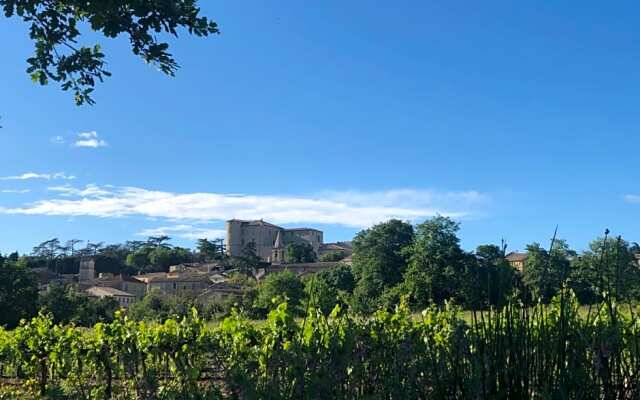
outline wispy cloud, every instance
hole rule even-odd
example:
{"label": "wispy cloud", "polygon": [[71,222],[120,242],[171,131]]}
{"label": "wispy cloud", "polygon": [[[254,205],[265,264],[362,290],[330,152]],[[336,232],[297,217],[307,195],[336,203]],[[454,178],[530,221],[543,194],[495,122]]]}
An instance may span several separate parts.
{"label": "wispy cloud", "polygon": [[50,188],[69,198],[56,198],[42,200],[15,208],[0,208],[0,212],[12,214],[112,217],[139,216],[177,221],[217,222],[232,218],[251,219],[263,218],[272,222],[282,224],[306,223],[313,224],[333,224],[360,228],[393,218],[415,221],[439,214],[457,218],[477,215],[489,199],[486,195],[478,192],[443,192],[411,189],[373,192],[326,192],[311,196],[265,195],[235,195],[215,193],[176,193],[132,187],[116,187],[89,185],[82,189],[63,187]]}
{"label": "wispy cloud", "polygon": [[2,189],[1,191],[0,189],[0,193],[15,194],[22,194],[30,192],[30,189]]}
{"label": "wispy cloud", "polygon": [[63,136],[59,135],[52,137],[50,140],[51,143],[56,144],[64,144],[65,142],[65,140]]}
{"label": "wispy cloud", "polygon": [[110,185],[106,185],[102,187],[94,184],[87,184],[84,189],[79,189],[69,185],[57,186],[51,186],[47,188],[47,190],[60,193],[59,195],[67,197],[75,196],[84,197],[109,196],[111,194],[110,190],[114,187]]}
{"label": "wispy cloud", "polygon": [[628,194],[624,196],[624,200],[629,203],[640,203],[640,195],[630,194]]}
{"label": "wispy cloud", "polygon": [[105,140],[99,139],[99,134],[95,131],[90,131],[88,132],[83,132],[78,134],[76,140],[73,144],[74,147],[94,148],[105,147],[109,144]]}
{"label": "wispy cloud", "polygon": [[204,227],[200,227],[187,224],[182,224],[180,225],[159,227],[155,228],[145,229],[137,233],[137,235],[146,237],[153,236],[165,236],[176,237],[193,240],[206,238],[207,239],[216,239],[225,237],[226,233],[225,229],[217,229]]}
{"label": "wispy cloud", "polygon": [[0,177],[0,180],[28,180],[33,179],[56,180],[72,180],[76,177],[72,175],[67,175],[61,172],[53,173],[42,173],[28,172],[20,175]]}

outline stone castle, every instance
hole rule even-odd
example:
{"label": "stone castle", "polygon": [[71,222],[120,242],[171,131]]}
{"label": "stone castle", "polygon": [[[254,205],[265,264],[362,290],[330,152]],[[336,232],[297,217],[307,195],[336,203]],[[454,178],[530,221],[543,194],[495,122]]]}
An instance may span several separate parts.
{"label": "stone castle", "polygon": [[240,256],[249,243],[254,243],[256,255],[260,257],[263,261],[275,264],[279,264],[284,262],[284,255],[287,244],[292,243],[306,243],[310,244],[316,254],[319,255],[323,246],[323,232],[319,230],[311,228],[302,228],[286,229],[276,225],[260,220],[253,220],[253,221],[233,219],[226,222],[226,236],[227,254],[230,256]]}

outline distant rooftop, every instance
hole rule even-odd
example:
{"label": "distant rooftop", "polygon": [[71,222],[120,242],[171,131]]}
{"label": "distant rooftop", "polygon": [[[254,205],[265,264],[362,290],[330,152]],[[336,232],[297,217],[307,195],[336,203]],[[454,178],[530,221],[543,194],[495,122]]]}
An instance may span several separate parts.
{"label": "distant rooftop", "polygon": [[135,295],[115,288],[107,287],[94,286],[89,288],[84,292],[86,292],[92,295],[99,296],[106,296],[110,297],[114,296],[131,297],[135,297]]}
{"label": "distant rooftop", "polygon": [[232,219],[227,221],[228,222],[239,222],[243,224],[249,225],[260,226],[268,226],[280,229],[285,229],[281,227],[264,221],[265,220],[246,220],[236,219]]}
{"label": "distant rooftop", "polygon": [[527,257],[527,253],[516,252],[512,252],[508,254],[507,254],[505,258],[509,261],[525,261]]}

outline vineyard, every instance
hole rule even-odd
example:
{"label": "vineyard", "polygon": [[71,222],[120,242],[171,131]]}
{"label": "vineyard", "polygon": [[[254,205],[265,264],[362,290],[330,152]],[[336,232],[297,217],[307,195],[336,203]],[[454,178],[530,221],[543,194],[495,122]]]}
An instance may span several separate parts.
{"label": "vineyard", "polygon": [[631,309],[625,310],[610,301],[591,307],[586,315],[580,314],[576,300],[569,294],[556,298],[549,306],[521,307],[510,305],[498,311],[474,312],[471,322],[462,321],[456,309],[427,309],[416,319],[403,304],[393,312],[379,311],[369,318],[358,318],[337,307],[327,317],[311,306],[304,320],[296,320],[284,302],[270,313],[267,323],[259,327],[236,312],[216,327],[208,328],[195,312],[190,317],[157,324],[134,322],[121,315],[111,324],[98,323],[91,329],[56,325],[43,315],[24,323],[13,331],[0,331],[0,371],[3,377],[0,398],[141,399],[196,399],[203,398],[278,399],[363,398],[370,399],[532,398],[543,399],[640,399],[640,342],[638,319]]}

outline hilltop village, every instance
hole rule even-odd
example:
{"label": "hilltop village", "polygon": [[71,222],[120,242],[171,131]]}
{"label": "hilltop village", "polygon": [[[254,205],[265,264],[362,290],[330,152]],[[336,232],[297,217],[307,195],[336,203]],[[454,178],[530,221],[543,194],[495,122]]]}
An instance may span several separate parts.
{"label": "hilltop village", "polygon": [[48,267],[34,268],[38,278],[40,291],[45,292],[53,285],[62,285],[74,288],[79,292],[91,297],[113,299],[122,307],[127,307],[143,298],[146,294],[155,291],[170,295],[181,294],[193,295],[203,300],[213,297],[238,296],[242,295],[242,287],[228,282],[229,276],[238,270],[238,266],[228,261],[235,259],[251,259],[250,274],[257,280],[261,280],[268,274],[290,270],[300,277],[334,267],[339,264],[351,265],[351,242],[323,243],[323,231],[312,228],[299,228],[287,229],[262,220],[240,220],[234,219],[226,222],[226,240],[220,240],[216,242],[221,254],[226,255],[216,260],[184,263],[169,266],[167,271],[142,273],[131,275],[123,273],[101,272],[101,258],[89,255],[81,258],[78,273],[65,274],[52,272]]}
{"label": "hilltop village", "polygon": [[40,301],[49,308],[55,306],[57,296],[88,296],[100,302],[126,308],[141,301],[133,310],[153,308],[153,298],[170,303],[179,300],[186,304],[196,304],[214,312],[228,313],[235,304],[242,304],[264,316],[275,298],[290,299],[299,306],[301,298],[310,298],[310,291],[326,290],[317,298],[326,301],[325,308],[329,309],[338,302],[353,305],[364,313],[371,312],[382,303],[392,307],[409,294],[413,302],[421,306],[453,299],[467,306],[471,304],[499,304],[514,293],[523,293],[524,299],[541,295],[547,302],[559,290],[561,278],[568,273],[579,301],[586,303],[597,297],[593,271],[604,268],[610,270],[601,279],[626,296],[640,295],[640,245],[617,238],[598,238],[589,245],[591,250],[579,253],[569,248],[564,240],[553,241],[551,252],[534,242],[527,246],[526,252],[506,251],[507,246],[481,245],[473,252],[462,250],[457,234],[460,225],[447,217],[436,217],[417,225],[393,219],[357,233],[353,242],[324,243],[323,231],[313,228],[286,228],[261,220],[230,220],[226,222],[226,239],[212,240],[200,239],[195,250],[172,246],[166,236],[150,237],[146,241],[107,245],[90,243],[78,251],[75,240],[62,245],[56,238],[42,243],[28,256],[8,255],[5,260],[23,265],[31,275],[37,276]]}

